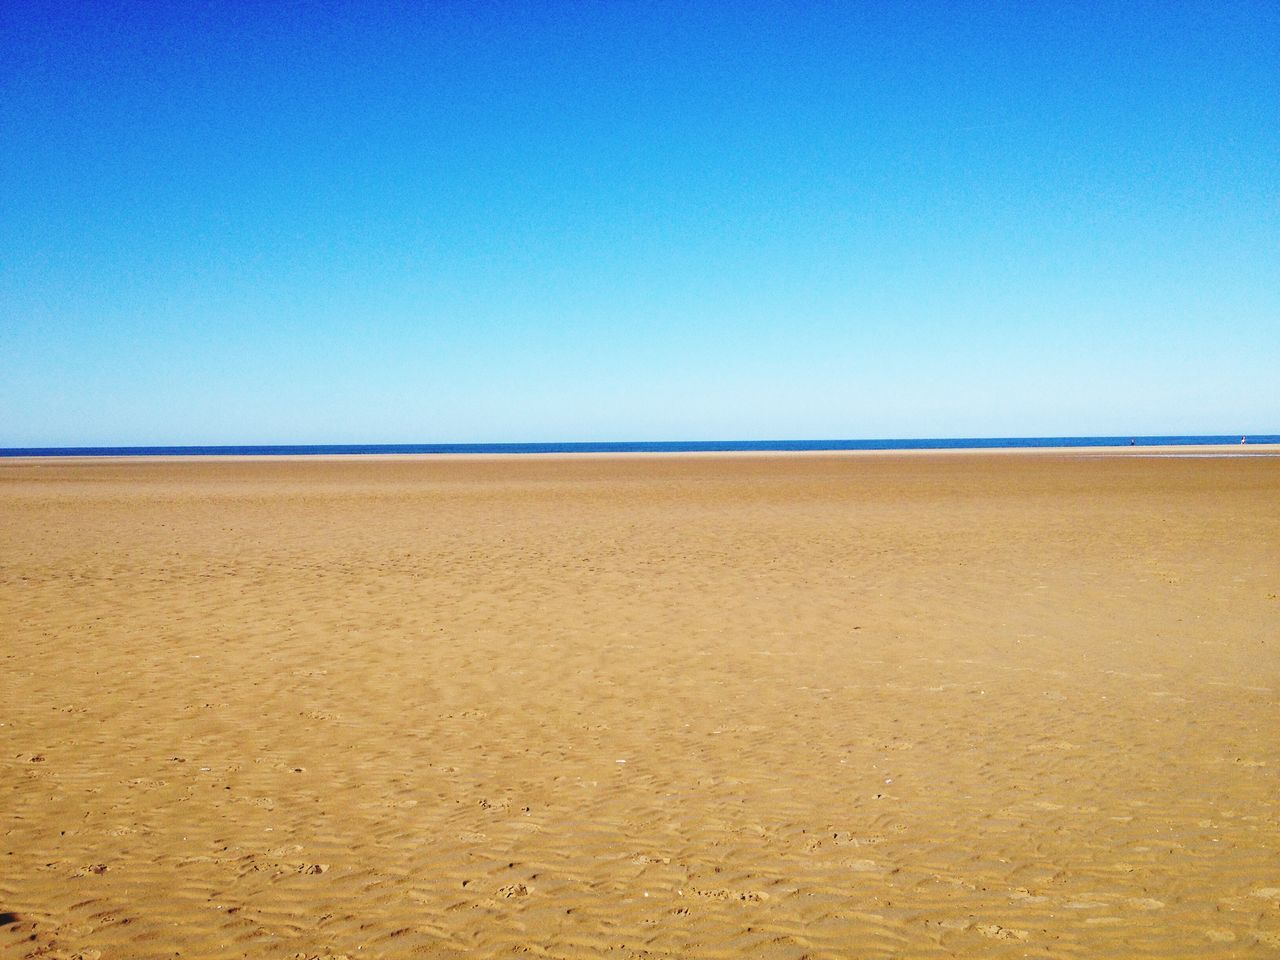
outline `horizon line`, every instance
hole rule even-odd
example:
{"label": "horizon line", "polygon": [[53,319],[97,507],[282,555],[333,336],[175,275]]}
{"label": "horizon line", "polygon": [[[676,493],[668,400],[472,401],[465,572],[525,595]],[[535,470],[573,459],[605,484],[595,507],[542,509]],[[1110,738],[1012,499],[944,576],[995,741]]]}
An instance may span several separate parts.
{"label": "horizon line", "polygon": [[172,454],[245,455],[423,453],[681,452],[729,450],[797,450],[801,451],[842,450],[1042,447],[1161,446],[1279,444],[1280,434],[1235,432],[1212,434],[1128,434],[1011,436],[745,439],[434,442],[348,443],[186,443],[30,445],[0,447],[0,457],[61,456],[139,456]]}

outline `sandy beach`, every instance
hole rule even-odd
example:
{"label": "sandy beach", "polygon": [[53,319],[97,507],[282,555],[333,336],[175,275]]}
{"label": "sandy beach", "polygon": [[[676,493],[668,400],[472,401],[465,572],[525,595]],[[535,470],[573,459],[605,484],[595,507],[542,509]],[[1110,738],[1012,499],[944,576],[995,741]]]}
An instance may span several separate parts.
{"label": "sandy beach", "polygon": [[0,956],[84,958],[591,957],[643,958],[1140,957],[1280,955],[1280,457],[1166,457],[1080,450],[1019,453],[231,460],[0,460]]}

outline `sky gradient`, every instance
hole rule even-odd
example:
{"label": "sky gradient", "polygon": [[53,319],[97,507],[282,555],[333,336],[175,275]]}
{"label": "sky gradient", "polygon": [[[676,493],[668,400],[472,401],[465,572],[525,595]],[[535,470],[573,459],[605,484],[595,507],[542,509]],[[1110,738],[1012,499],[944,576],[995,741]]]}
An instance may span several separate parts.
{"label": "sky gradient", "polygon": [[470,442],[651,439],[1006,436],[1280,432],[1280,9],[1274,3],[958,4],[547,3],[363,5],[0,5],[0,446],[181,443]]}

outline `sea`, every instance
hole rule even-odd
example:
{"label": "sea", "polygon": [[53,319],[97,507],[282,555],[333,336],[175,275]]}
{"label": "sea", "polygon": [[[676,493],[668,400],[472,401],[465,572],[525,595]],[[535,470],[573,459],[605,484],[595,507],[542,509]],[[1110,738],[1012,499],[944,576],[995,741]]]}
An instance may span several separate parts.
{"label": "sea", "polygon": [[[481,443],[185,445],[41,447],[0,447],[0,457],[37,457],[284,456],[423,454],[670,453],[691,452],[801,452],[1046,448],[1082,448],[1123,446],[1146,447],[1169,447],[1207,445],[1240,445],[1241,435],[1213,435],[961,438],[778,440],[713,440]],[[1237,455],[1250,455],[1249,445],[1280,444],[1280,434],[1249,435]],[[1274,451],[1257,451],[1256,455],[1272,455]]]}

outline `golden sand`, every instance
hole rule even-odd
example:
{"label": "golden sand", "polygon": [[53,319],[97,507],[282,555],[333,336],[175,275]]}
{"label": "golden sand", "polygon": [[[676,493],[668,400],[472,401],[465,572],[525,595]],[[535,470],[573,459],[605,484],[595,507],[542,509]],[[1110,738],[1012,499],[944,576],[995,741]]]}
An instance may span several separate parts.
{"label": "golden sand", "polygon": [[264,461],[7,461],[0,473],[0,955],[102,958],[583,956],[705,958],[1264,956],[1280,947],[1280,458],[1185,459],[972,453],[960,456],[627,457]]}

